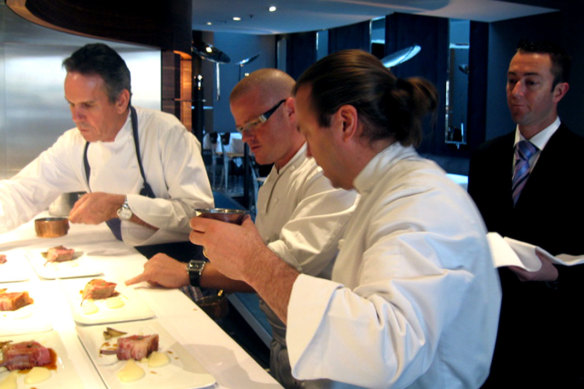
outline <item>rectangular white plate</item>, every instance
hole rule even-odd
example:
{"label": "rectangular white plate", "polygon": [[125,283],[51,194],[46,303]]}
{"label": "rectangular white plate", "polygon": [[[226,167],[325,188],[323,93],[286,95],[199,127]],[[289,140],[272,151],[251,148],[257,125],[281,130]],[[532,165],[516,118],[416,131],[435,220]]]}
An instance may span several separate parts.
{"label": "rectangular white plate", "polygon": [[[124,367],[127,361],[118,361],[115,355],[111,356],[104,356],[99,353],[100,347],[105,343],[103,332],[108,326],[77,327],[77,331],[83,345],[103,380],[110,389],[147,388],[182,389],[208,387],[214,385],[216,381],[214,377],[175,340],[169,334],[157,320],[149,320],[140,322],[120,323],[110,326],[118,330],[128,333],[124,336],[159,334],[159,352],[166,353],[170,358],[170,363],[164,366],[153,368],[149,368],[145,362],[136,362],[145,372],[145,376],[135,382],[123,383],[119,379],[116,373]],[[108,343],[116,343],[115,337]]]}
{"label": "rectangular white plate", "polygon": [[49,248],[42,250],[31,250],[27,252],[27,256],[32,267],[39,277],[46,279],[70,278],[96,276],[102,274],[98,262],[85,255],[83,251],[76,250],[74,259],[70,261],[58,262],[53,262],[47,263],[46,259],[41,254]]}
{"label": "rectangular white plate", "polygon": [[0,283],[25,281],[29,279],[31,271],[27,258],[23,251],[15,250],[2,253],[6,255],[7,262],[0,265]]}
{"label": "rectangular white plate", "polygon": [[62,280],[60,283],[62,291],[66,295],[70,305],[74,321],[80,324],[90,325],[108,323],[148,319],[154,317],[154,313],[133,288],[127,287],[121,282],[114,280],[103,278],[105,281],[117,283],[116,290],[119,294],[113,298],[98,300],[85,300],[82,305],[82,291],[90,279]]}
{"label": "rectangular white plate", "polygon": [[[50,370],[52,376],[47,380],[34,385],[24,385],[25,374],[18,374],[17,383],[17,388],[34,388],[51,389],[74,388],[82,388],[83,384],[76,372],[73,363],[68,357],[66,349],[59,336],[56,331],[50,331],[46,332],[24,335],[8,336],[0,335],[0,341],[12,340],[14,342],[30,341],[33,340],[38,342],[44,346],[53,349],[57,355],[57,366],[56,370]],[[2,382],[10,373],[4,368],[0,368],[0,382]]]}
{"label": "rectangular white plate", "polygon": [[46,309],[49,305],[43,297],[42,289],[38,285],[26,282],[22,283],[5,284],[1,284],[0,289],[6,288],[6,292],[20,292],[27,291],[34,302],[15,311],[0,311],[0,335],[22,334],[26,333],[48,331],[52,329],[52,324],[50,318],[50,313]]}

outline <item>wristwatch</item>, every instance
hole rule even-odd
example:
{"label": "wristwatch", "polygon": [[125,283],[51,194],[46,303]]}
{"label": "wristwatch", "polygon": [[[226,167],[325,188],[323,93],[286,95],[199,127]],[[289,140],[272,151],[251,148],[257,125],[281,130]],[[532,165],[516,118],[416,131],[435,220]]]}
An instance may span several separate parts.
{"label": "wristwatch", "polygon": [[206,261],[200,260],[190,260],[187,265],[187,271],[189,275],[190,285],[197,287],[200,287],[201,276],[204,268],[206,264]]}
{"label": "wristwatch", "polygon": [[130,220],[133,215],[133,213],[129,206],[127,197],[121,207],[117,210],[117,214],[120,219],[123,220]]}

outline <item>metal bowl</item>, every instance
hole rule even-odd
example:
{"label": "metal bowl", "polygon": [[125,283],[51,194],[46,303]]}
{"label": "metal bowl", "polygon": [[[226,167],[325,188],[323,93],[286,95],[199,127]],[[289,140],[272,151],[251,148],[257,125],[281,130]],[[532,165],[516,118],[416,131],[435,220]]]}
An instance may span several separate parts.
{"label": "metal bowl", "polygon": [[214,219],[230,223],[241,224],[248,213],[248,211],[240,209],[213,208],[209,209],[195,209],[196,215],[201,217]]}
{"label": "metal bowl", "polygon": [[197,300],[196,299],[196,304],[206,313],[214,320],[221,320],[228,314],[229,310],[229,305],[226,296],[221,293],[217,295],[213,295],[205,296]]}
{"label": "metal bowl", "polygon": [[35,219],[35,231],[37,236],[45,238],[51,238],[58,237],[66,235],[69,229],[69,223],[68,218],[58,217],[47,217]]}

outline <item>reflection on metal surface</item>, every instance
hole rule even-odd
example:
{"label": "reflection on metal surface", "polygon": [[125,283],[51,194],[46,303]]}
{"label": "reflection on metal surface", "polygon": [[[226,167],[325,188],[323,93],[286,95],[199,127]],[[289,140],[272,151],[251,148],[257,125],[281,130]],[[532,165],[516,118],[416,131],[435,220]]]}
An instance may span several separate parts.
{"label": "reflection on metal surface", "polygon": [[249,57],[243,59],[235,63],[239,66],[239,76],[238,80],[241,80],[242,76],[242,70],[245,65],[252,62],[257,59],[260,55],[261,54],[256,54],[256,55]]}
{"label": "reflection on metal surface", "polygon": [[[41,152],[55,142],[65,130],[74,127],[63,91],[65,72],[62,66],[62,61],[78,48],[96,40],[51,30],[31,23],[17,16],[2,2],[0,6],[0,179],[13,176]],[[160,50],[134,45],[103,41],[118,51],[126,61],[131,72],[132,80],[133,104],[144,107],[160,109],[161,84],[161,69]]]}
{"label": "reflection on metal surface", "polygon": [[419,53],[422,48],[418,45],[414,45],[390,54],[383,58],[382,62],[384,66],[389,68],[394,67],[405,62],[409,60]]}
{"label": "reflection on metal surface", "polygon": [[207,60],[216,64],[216,97],[218,101],[220,98],[220,64],[230,63],[231,61],[230,57],[226,54],[217,48],[210,44],[200,41],[195,41],[192,48],[193,53],[197,54],[203,59]]}
{"label": "reflection on metal surface", "polygon": [[217,48],[210,44],[205,43],[200,41],[196,41],[193,45],[192,49],[194,53],[198,55],[202,58],[208,60],[212,62],[221,63],[230,63],[231,60],[229,56]]}

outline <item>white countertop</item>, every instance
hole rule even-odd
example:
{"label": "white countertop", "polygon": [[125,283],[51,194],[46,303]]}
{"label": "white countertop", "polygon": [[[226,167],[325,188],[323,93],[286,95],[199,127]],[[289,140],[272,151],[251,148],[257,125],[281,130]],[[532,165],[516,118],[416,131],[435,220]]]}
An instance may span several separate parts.
{"label": "white countertop", "polygon": [[[214,388],[280,388],[281,386],[211,319],[193,302],[179,290],[154,288],[144,283],[132,287],[147,303],[167,332],[199,362],[218,381]],[[97,260],[104,275],[98,277],[120,283],[140,272],[146,259],[134,249],[115,239],[105,224],[97,226],[71,225],[68,235],[60,238],[36,238],[32,221],[13,231],[0,235],[0,253],[12,255],[23,251],[42,250],[61,244],[82,251],[92,258]],[[85,388],[106,388],[90,360],[77,335],[76,327],[67,298],[63,294],[63,285],[74,280],[79,283],[79,279],[48,280],[39,278],[27,261],[23,265],[23,270],[31,273],[28,282],[43,290],[43,298],[51,301],[50,311],[53,327],[59,334],[65,346],[68,356],[73,362],[77,373],[83,380]]]}

